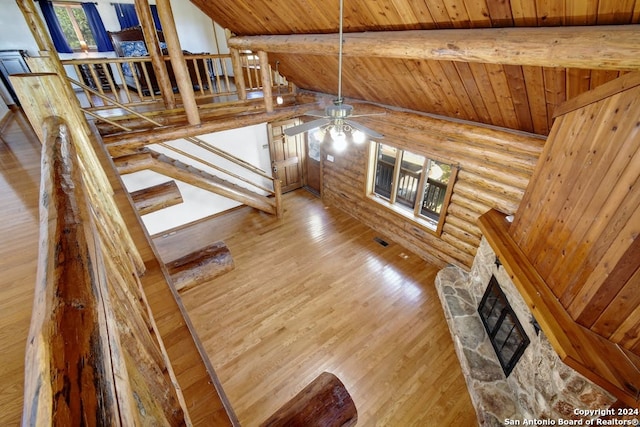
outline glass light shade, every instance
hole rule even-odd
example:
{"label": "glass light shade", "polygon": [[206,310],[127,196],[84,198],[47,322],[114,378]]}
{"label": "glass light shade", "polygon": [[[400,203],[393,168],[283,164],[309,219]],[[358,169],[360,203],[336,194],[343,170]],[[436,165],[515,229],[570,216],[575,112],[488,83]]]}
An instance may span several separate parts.
{"label": "glass light shade", "polygon": [[340,132],[332,133],[333,147],[336,151],[343,151],[347,146],[346,136],[344,132],[342,131],[338,131]]}
{"label": "glass light shade", "polygon": [[352,134],[353,141],[357,144],[360,144],[364,143],[366,139],[366,134],[365,136],[364,132],[358,130],[354,130]]}
{"label": "glass light shade", "polygon": [[278,105],[282,105],[284,101],[282,96],[278,95],[276,99],[276,102]]}

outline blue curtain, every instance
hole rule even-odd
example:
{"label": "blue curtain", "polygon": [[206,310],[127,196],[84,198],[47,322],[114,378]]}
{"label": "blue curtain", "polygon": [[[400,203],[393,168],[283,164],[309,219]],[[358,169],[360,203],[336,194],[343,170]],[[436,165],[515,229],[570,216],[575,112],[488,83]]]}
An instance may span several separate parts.
{"label": "blue curtain", "polygon": [[52,2],[50,1],[40,0],[39,3],[46,23],[54,45],[56,49],[59,53],[73,53],[73,51],[67,42],[54,11]]}
{"label": "blue curtain", "polygon": [[[133,27],[140,25],[135,8],[134,4],[113,3],[114,5],[119,22],[122,29]],[[156,5],[150,5],[150,7],[155,26],[157,30],[162,30],[158,14]]]}
{"label": "blue curtain", "polygon": [[122,29],[138,26],[139,24],[139,20],[136,13],[134,4],[130,4],[114,3],[114,5],[119,22]]}
{"label": "blue curtain", "polygon": [[94,3],[83,3],[82,7],[88,20],[88,24],[96,42],[96,45],[99,52],[113,51],[114,50],[103,23],[96,6]]}

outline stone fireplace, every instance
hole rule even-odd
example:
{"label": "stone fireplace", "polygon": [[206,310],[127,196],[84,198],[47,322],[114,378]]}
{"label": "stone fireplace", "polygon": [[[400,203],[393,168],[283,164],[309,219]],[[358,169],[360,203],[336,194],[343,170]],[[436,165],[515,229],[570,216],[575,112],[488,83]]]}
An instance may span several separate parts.
{"label": "stone fireplace", "polygon": [[[600,410],[608,408],[617,400],[611,395],[562,362],[545,336],[539,329],[528,307],[503,267],[496,264],[496,256],[488,242],[483,238],[470,273],[451,265],[437,273],[436,285],[472,401],[476,410],[479,424],[483,426],[497,426],[524,420],[581,420],[583,416],[574,414],[574,410]],[[494,276],[522,326],[529,343],[507,378],[503,370],[478,313],[478,307],[492,277]]]}

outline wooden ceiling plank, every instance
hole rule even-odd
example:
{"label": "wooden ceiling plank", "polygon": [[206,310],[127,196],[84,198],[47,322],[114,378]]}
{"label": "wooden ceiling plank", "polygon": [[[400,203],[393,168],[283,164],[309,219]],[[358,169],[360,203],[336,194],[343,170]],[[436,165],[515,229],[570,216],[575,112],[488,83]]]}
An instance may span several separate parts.
{"label": "wooden ceiling plank", "polygon": [[623,22],[632,22],[634,6],[635,6],[636,0],[617,0],[615,1],[600,1],[598,7],[597,25],[605,25]]}
{"label": "wooden ceiling plank", "polygon": [[532,116],[529,97],[522,67],[518,66],[505,65],[503,66],[505,74],[507,78],[507,82],[513,103],[515,115],[518,123],[519,129],[529,132],[534,132]]}
{"label": "wooden ceiling plank", "polygon": [[470,64],[472,73],[476,81],[477,86],[481,92],[481,96],[484,102],[491,119],[490,123],[500,125],[498,126],[503,126],[504,120],[503,122],[502,114],[498,106],[498,101],[492,88],[492,87],[488,71],[484,64]]}
{"label": "wooden ceiling plank", "polygon": [[569,99],[574,98],[580,94],[585,92],[589,90],[590,86],[591,70],[578,69],[572,68],[566,69],[566,98]]}
{"label": "wooden ceiling plank", "polygon": [[546,95],[544,91],[544,78],[542,68],[526,66],[522,67],[529,103],[534,134],[547,135],[549,132],[549,126],[546,100]]}
{"label": "wooden ceiling plank", "polygon": [[512,11],[513,21],[516,26],[537,26],[537,19],[536,4],[535,0],[511,0],[510,2]]}
{"label": "wooden ceiling plank", "polygon": [[566,101],[565,78],[565,73],[563,69],[551,68],[543,68],[544,80],[544,85],[546,96],[548,119],[548,125],[550,129],[553,122],[554,113],[557,107]]}
{"label": "wooden ceiling plank", "polygon": [[491,27],[492,23],[489,14],[489,9],[486,0],[467,0],[462,3],[466,9],[467,14],[469,18],[469,26],[472,28],[486,28]]}
{"label": "wooden ceiling plank", "polygon": [[555,0],[536,0],[536,7],[538,20],[537,25],[540,26],[559,26],[564,25],[565,13],[564,2]]}
{"label": "wooden ceiling plank", "polygon": [[463,0],[450,0],[445,3],[445,7],[451,21],[453,28],[468,28],[471,22],[470,18],[468,14]]}
{"label": "wooden ceiling plank", "polygon": [[469,97],[479,122],[486,123],[491,123],[491,119],[475,79],[468,63],[458,62],[452,62],[454,65]]}
{"label": "wooden ceiling plank", "polygon": [[[587,69],[640,70],[640,33],[638,25],[612,25],[608,26],[583,26],[540,28],[495,28],[372,32],[344,34],[343,56],[372,56],[407,59],[447,60],[485,63]],[[259,51],[303,54],[336,55],[338,48],[334,34],[298,34],[294,35],[281,35],[234,37],[228,41],[229,47]]]}
{"label": "wooden ceiling plank", "polygon": [[513,26],[513,17],[511,7],[509,2],[495,1],[491,1],[487,3],[490,19],[493,27],[509,27]]}
{"label": "wooden ceiling plank", "polygon": [[566,16],[565,20],[567,25],[597,25],[597,20],[598,8],[599,0],[583,0],[579,1],[569,0],[565,0],[565,6]]}
{"label": "wooden ceiling plank", "polygon": [[453,93],[453,97],[458,100],[458,103],[464,112],[464,117],[468,120],[479,122],[481,121],[475,110],[475,108],[467,91],[463,81],[460,76],[454,62],[448,61],[438,61],[438,63],[441,67],[442,71],[449,81]]}

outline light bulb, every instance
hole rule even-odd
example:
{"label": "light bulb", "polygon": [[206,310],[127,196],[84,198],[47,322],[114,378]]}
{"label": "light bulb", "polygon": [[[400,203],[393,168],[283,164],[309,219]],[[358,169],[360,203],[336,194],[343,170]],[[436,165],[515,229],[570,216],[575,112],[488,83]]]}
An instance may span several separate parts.
{"label": "light bulb", "polygon": [[276,99],[276,102],[278,105],[282,105],[284,101],[282,96],[278,95]]}
{"label": "light bulb", "polygon": [[341,131],[340,131],[332,135],[333,143],[333,148],[337,151],[342,151],[347,148],[346,135]]}
{"label": "light bulb", "polygon": [[361,144],[365,142],[366,138],[366,136],[363,131],[355,130],[352,134],[353,141],[357,144]]}

